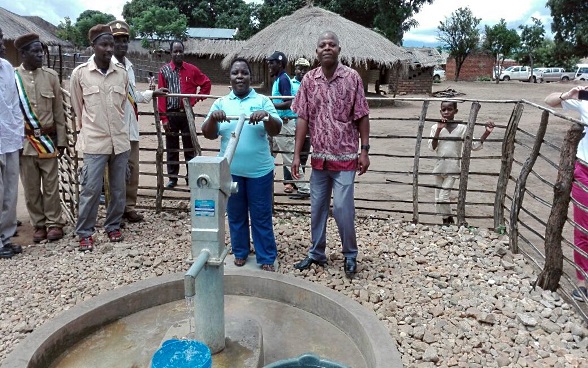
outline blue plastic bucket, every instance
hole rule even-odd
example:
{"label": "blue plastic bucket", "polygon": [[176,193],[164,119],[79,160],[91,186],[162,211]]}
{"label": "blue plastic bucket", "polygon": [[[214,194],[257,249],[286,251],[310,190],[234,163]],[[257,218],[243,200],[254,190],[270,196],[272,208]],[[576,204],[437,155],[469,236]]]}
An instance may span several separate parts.
{"label": "blue plastic bucket", "polygon": [[192,340],[181,340],[174,339],[165,341],[152,357],[151,368],[212,368],[212,361],[210,349],[204,344],[198,341]]}

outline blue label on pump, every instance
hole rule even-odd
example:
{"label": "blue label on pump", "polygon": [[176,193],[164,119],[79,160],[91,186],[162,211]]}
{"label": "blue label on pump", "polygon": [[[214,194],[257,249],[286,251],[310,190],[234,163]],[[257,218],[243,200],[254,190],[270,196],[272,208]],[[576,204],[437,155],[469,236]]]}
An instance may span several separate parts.
{"label": "blue label on pump", "polygon": [[214,217],[215,215],[215,202],[212,200],[195,200],[194,208],[195,216],[200,217]]}

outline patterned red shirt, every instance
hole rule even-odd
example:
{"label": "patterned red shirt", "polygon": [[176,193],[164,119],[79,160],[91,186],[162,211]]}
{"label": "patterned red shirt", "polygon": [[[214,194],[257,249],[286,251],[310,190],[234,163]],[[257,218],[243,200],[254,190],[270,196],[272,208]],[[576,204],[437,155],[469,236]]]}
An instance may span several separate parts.
{"label": "patterned red shirt", "polygon": [[300,88],[292,105],[292,110],[296,112],[299,117],[308,121],[312,147],[311,165],[313,169],[320,170],[346,171],[357,169],[359,141],[359,133],[355,121],[369,114],[369,110],[361,78],[356,71],[344,65],[339,63],[330,82],[325,77],[321,68],[319,67],[308,72],[303,79]]}

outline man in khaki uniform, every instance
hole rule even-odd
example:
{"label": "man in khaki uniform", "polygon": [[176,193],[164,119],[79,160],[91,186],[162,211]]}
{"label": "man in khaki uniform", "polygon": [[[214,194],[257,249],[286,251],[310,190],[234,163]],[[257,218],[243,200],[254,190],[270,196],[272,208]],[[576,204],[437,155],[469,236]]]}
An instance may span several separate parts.
{"label": "man in khaki uniform", "polygon": [[153,96],[157,97],[162,95],[168,90],[164,89],[141,91],[137,90],[135,75],[132,62],[126,57],[128,48],[130,29],[127,23],[121,20],[116,20],[109,23],[114,39],[114,61],[122,65],[127,72],[129,81],[127,101],[126,103],[124,120],[128,127],[130,143],[131,147],[128,166],[130,173],[126,187],[126,203],[123,217],[132,223],[143,221],[143,216],[136,211],[137,196],[139,180],[139,162],[140,158],[139,145],[139,136],[138,113],[137,103],[147,103],[151,101]]}
{"label": "man in khaki uniform", "polygon": [[77,149],[83,153],[84,162],[80,176],[81,188],[79,200],[79,213],[75,231],[79,238],[79,251],[93,250],[94,245],[93,235],[95,228],[105,169],[108,165],[109,176],[108,181],[111,194],[104,223],[104,227],[111,242],[120,242],[123,238],[120,227],[125,205],[125,183],[130,147],[127,125],[124,120],[124,113],[128,91],[128,77],[125,69],[113,61],[114,40],[110,27],[101,23],[90,29],[88,36],[95,53],[88,61],[74,69],[71,76],[71,101],[76,117],[76,125],[80,131],[77,143]]}
{"label": "man in khaki uniform", "polygon": [[65,224],[62,215],[59,194],[58,161],[57,157],[58,151],[67,146],[62,95],[58,75],[55,71],[42,66],[44,51],[38,35],[31,33],[19,37],[13,42],[23,62],[16,70],[16,79],[19,92],[20,102],[25,122],[25,134],[26,138],[20,160],[20,173],[24,191],[26,204],[32,224],[35,228],[33,242],[39,242],[45,239],[52,240],[57,240],[63,237],[62,229]]}

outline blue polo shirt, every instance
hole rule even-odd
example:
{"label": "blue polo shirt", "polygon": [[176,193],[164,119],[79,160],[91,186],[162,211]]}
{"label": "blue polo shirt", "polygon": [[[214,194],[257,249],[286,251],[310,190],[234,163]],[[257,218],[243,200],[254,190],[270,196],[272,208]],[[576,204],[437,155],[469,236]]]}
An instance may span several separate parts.
{"label": "blue polo shirt", "polygon": [[[287,73],[283,70],[278,76],[274,82],[272,88],[272,96],[294,96],[291,80]],[[290,109],[285,110],[277,110],[280,117],[293,118],[297,115]],[[285,101],[280,99],[274,99],[274,103],[278,103]]]}
{"label": "blue polo shirt", "polygon": [[[246,121],[241,134],[230,168],[233,175],[251,178],[257,178],[265,175],[274,170],[274,159],[271,154],[267,134],[263,123],[254,124],[250,124]],[[250,93],[242,99],[234,95],[232,91],[227,95],[215,101],[212,106],[207,116],[207,119],[213,111],[220,110],[225,111],[226,115],[239,115],[244,114],[248,116],[254,111],[263,110],[267,112],[274,117],[281,121],[277,112],[273,104],[269,98],[261,94],[257,94],[255,90],[251,89]],[[229,122],[222,122],[217,124],[218,128],[217,132],[221,137],[221,143],[219,156],[223,156],[227,147],[232,132],[234,132],[237,126],[237,120],[233,120]]]}

